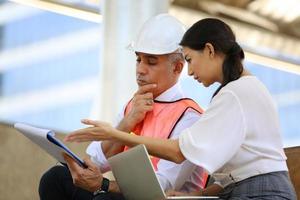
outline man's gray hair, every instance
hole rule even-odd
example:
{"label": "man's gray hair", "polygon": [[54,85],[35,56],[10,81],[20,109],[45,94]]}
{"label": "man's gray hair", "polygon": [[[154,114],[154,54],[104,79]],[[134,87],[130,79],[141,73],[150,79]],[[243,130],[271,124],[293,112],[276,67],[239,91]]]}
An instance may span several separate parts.
{"label": "man's gray hair", "polygon": [[184,62],[185,60],[184,61],[184,56],[181,49],[176,50],[175,52],[168,54],[168,58],[171,63],[174,63],[180,61]]}

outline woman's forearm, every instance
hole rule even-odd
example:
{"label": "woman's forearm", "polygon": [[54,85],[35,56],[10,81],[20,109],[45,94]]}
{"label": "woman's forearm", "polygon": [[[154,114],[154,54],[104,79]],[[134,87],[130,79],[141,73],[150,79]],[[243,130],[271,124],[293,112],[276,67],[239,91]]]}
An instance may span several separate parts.
{"label": "woman's forearm", "polygon": [[97,126],[84,128],[85,129],[80,129],[73,132],[66,136],[64,140],[66,142],[75,142],[98,141],[106,141],[119,142],[132,147],[140,144],[144,144],[151,155],[158,157],[175,162],[175,163],[179,163],[184,162],[185,158],[181,152],[178,140],[152,138],[148,137],[139,136],[132,134],[128,134],[128,132],[121,131],[114,128],[108,123],[102,122],[97,122]]}
{"label": "woman's forearm", "polygon": [[178,140],[166,139],[151,138],[151,137],[138,136],[133,134],[124,134],[124,132],[117,130],[115,130],[115,134],[113,134],[114,141],[115,140],[121,142],[125,145],[132,147],[140,144],[144,144],[151,155],[158,157],[175,162],[175,163],[179,163],[184,162],[185,158],[181,152],[179,147],[179,143]]}
{"label": "woman's forearm", "polygon": [[[125,146],[123,143],[119,142],[106,141],[102,141],[101,145],[102,151],[105,155],[107,159],[108,158],[117,154],[123,151]],[[120,121],[120,122],[116,128],[117,129],[121,131],[124,131],[125,134],[128,134],[133,128],[131,124],[126,121],[126,118],[122,118],[124,119]],[[125,133],[126,132],[128,133]]]}

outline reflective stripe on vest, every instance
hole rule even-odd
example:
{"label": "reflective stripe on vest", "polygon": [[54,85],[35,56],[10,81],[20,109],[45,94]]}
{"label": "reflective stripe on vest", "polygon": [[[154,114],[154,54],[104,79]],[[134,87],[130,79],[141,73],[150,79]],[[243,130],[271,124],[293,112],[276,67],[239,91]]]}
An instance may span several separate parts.
{"label": "reflective stripe on vest", "polygon": [[[181,118],[182,118],[184,114],[188,109],[192,109],[200,113],[203,113],[203,111],[196,102],[188,98],[183,98],[185,99],[180,99],[173,102],[154,101],[154,106],[152,111],[146,113],[144,120],[140,123],[136,125],[136,127],[131,131],[138,135],[150,137],[166,139],[169,138],[172,132]],[[157,170],[157,165],[160,159],[156,157],[150,157],[154,168]],[[130,111],[132,106],[132,100],[126,106],[124,115],[126,116]],[[129,147],[125,147],[126,151]]]}

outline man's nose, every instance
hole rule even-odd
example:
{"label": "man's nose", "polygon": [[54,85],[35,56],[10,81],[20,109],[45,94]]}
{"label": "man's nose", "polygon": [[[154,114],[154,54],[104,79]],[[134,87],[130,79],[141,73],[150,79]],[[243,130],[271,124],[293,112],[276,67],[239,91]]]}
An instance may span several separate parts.
{"label": "man's nose", "polygon": [[147,72],[147,66],[142,62],[141,62],[137,64],[137,73],[142,74],[148,73]]}

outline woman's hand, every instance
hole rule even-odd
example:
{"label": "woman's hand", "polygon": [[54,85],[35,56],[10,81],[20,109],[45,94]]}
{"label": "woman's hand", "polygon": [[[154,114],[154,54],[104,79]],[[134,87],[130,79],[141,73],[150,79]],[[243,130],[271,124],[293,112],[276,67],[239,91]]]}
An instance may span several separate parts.
{"label": "woman's hand", "polygon": [[64,141],[69,142],[78,142],[97,141],[109,140],[113,139],[113,135],[118,131],[109,124],[110,123],[85,119],[81,122],[87,125],[92,125],[92,127],[89,127],[72,132],[64,138]]}

